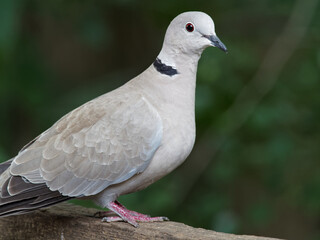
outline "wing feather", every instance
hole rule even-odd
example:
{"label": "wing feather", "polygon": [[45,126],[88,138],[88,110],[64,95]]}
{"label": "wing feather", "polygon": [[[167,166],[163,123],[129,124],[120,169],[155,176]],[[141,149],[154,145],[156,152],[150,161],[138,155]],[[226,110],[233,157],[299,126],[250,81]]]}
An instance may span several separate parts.
{"label": "wing feather", "polygon": [[118,90],[102,96],[76,109],[58,121],[55,125],[24,148],[13,161],[9,171],[13,175],[21,175],[33,183],[45,183],[53,191],[57,191],[66,196],[86,196],[98,193],[110,185],[125,181],[146,168],[150,162],[155,152],[161,144],[162,136],[162,121],[157,111],[148,101],[138,94],[129,94],[119,89]]}

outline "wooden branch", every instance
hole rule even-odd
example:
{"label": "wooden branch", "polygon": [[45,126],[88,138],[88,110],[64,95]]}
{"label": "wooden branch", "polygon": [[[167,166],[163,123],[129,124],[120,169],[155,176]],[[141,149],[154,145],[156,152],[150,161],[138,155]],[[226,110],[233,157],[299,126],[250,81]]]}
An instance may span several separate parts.
{"label": "wooden branch", "polygon": [[170,239],[174,240],[178,239],[185,240],[192,239],[213,240],[273,240],[270,238],[228,234],[216,232],[199,228],[194,228],[181,223],[174,222],[140,223],[139,227],[135,228],[128,224],[123,222],[107,223],[102,221],[98,218],[94,218],[93,214],[98,210],[85,208],[67,203],[63,203],[54,207],[43,210],[36,211],[28,214],[6,217],[0,219],[0,225],[1,239],[58,239],[62,240],[75,239],[82,239],[80,240],[91,239],[99,240],[106,239],[128,239],[132,240],[161,239]]}

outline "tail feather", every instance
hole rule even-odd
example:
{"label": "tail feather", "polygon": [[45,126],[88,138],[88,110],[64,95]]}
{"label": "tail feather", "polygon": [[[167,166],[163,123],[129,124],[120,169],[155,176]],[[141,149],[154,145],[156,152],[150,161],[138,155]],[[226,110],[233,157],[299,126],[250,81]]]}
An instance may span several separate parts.
{"label": "tail feather", "polygon": [[0,207],[0,217],[3,217],[12,215],[16,215],[25,213],[36,210],[40,208],[46,207],[71,199],[70,197],[62,196],[58,196],[60,197],[56,197],[50,198],[44,201],[39,202],[35,204],[34,203],[34,199],[25,199],[21,201],[13,202],[12,203],[1,206]]}
{"label": "tail feather", "polygon": [[[0,217],[12,215],[16,215],[26,213],[34,210],[52,205],[71,199],[73,197],[64,196],[59,192],[50,190],[45,183],[33,184],[23,177],[19,176],[11,176],[7,171],[4,180],[5,180],[0,188]],[[12,160],[7,161],[7,162],[0,164],[0,174],[3,174],[7,170],[10,165]]]}
{"label": "tail feather", "polygon": [[11,159],[7,161],[0,164],[0,175],[5,171],[6,171],[11,164],[13,160],[14,159]]}

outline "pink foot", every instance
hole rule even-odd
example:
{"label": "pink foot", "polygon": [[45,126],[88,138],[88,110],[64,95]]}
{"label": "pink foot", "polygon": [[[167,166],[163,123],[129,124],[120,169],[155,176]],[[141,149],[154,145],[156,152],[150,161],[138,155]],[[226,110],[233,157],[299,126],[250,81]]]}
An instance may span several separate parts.
{"label": "pink foot", "polygon": [[109,203],[107,207],[114,212],[120,216],[108,216],[110,213],[110,211],[106,212],[102,212],[98,213],[100,217],[102,215],[106,216],[102,218],[102,221],[108,222],[123,221],[127,222],[134,226],[134,227],[138,227],[138,223],[136,222],[148,222],[165,221],[170,220],[166,217],[151,217],[147,215],[141,214],[127,209],[121,204],[117,201]]}

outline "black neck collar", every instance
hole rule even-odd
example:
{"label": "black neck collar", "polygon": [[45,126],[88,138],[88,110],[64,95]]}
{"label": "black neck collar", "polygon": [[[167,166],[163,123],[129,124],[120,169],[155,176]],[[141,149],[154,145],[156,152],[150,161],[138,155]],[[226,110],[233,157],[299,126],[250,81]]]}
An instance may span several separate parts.
{"label": "black neck collar", "polygon": [[178,74],[178,71],[174,68],[172,66],[168,66],[163,63],[162,62],[159,58],[156,58],[156,59],[153,64],[155,68],[159,73],[164,74],[170,76],[172,76]]}

